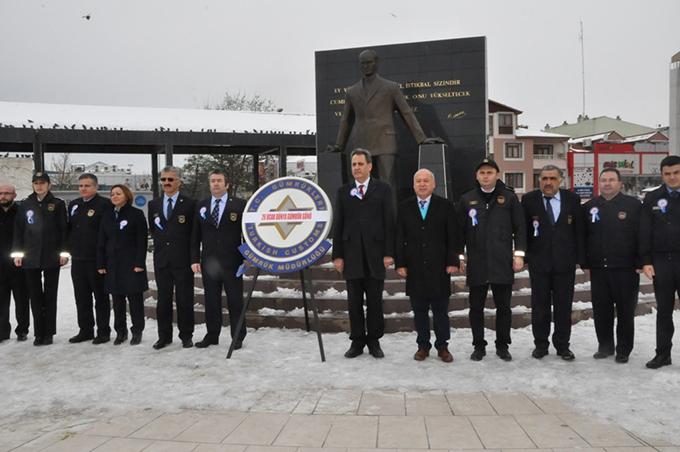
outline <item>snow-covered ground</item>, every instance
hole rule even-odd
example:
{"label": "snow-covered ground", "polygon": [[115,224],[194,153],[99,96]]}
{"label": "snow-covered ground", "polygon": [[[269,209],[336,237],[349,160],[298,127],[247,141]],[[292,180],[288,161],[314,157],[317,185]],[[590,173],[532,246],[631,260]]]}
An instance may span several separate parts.
{"label": "snow-covered ground", "polygon": [[[204,349],[182,349],[177,338],[170,347],[160,351],[151,349],[157,332],[155,320],[148,320],[141,346],[69,344],[67,339],[77,332],[76,315],[68,267],[61,272],[58,324],[58,333],[53,346],[33,347],[30,341],[19,343],[13,339],[0,344],[0,417],[42,415],[58,416],[80,413],[87,416],[109,416],[147,408],[170,411],[180,409],[247,409],[266,391],[299,392],[344,388],[367,390],[444,390],[456,392],[523,392],[530,395],[558,397],[584,413],[592,413],[641,435],[665,439],[680,445],[677,417],[680,407],[680,363],[655,371],[646,369],[643,364],[654,355],[655,315],[637,317],[635,348],[627,365],[616,364],[612,359],[597,362],[591,356],[596,347],[592,320],[574,325],[571,347],[578,359],[570,364],[555,357],[554,353],[540,361],[531,358],[532,337],[530,328],[513,330],[512,363],[502,362],[491,353],[480,363],[469,361],[471,334],[467,328],[452,332],[451,348],[455,361],[450,365],[433,358],[417,363],[411,357],[416,348],[414,333],[389,334],[381,341],[387,358],[377,361],[366,354],[352,361],[342,356],[349,343],[346,334],[324,334],[327,362],[320,363],[315,334],[294,330],[266,329],[250,330],[243,349],[236,352],[231,360],[226,360],[228,328],[223,331],[221,345]],[[198,324],[195,335],[196,341],[203,336],[206,328]],[[680,312],[675,311],[675,319],[680,325]],[[487,337],[493,339],[494,331],[487,331]]]}

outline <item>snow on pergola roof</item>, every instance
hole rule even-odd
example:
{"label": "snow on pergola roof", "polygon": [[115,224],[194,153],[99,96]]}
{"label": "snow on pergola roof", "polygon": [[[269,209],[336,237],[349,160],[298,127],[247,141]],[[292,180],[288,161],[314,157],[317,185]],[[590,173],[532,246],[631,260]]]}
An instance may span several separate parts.
{"label": "snow on pergola roof", "polygon": [[152,131],[164,131],[197,132],[206,131],[229,133],[273,133],[296,134],[314,134],[316,127],[315,115],[272,112],[259,112],[163,108],[102,106],[34,103],[8,102],[0,102],[0,123],[2,127],[9,126],[18,128],[73,129]]}

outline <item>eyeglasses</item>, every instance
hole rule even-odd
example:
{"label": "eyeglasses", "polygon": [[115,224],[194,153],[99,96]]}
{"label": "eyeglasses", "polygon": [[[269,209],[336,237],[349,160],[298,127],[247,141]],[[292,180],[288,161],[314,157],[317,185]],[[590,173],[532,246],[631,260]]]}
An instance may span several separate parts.
{"label": "eyeglasses", "polygon": [[160,180],[162,182],[172,182],[176,180],[175,178],[169,177],[161,177]]}
{"label": "eyeglasses", "polygon": [[9,196],[15,194],[12,192],[0,192],[0,196]]}

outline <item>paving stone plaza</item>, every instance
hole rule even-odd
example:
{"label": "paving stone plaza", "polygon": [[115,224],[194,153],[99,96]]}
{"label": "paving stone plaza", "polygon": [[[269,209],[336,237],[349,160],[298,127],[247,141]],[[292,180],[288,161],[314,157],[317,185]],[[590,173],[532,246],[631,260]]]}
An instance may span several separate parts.
{"label": "paving stone plaza", "polygon": [[0,426],[0,450],[66,452],[89,451],[104,452],[142,451],[249,452],[340,452],[444,450],[469,450],[558,451],[585,450],[615,452],[680,451],[680,447],[655,438],[643,438],[605,421],[580,414],[556,398],[532,398],[520,393],[387,392],[382,391],[324,390],[302,394],[267,392],[248,411],[240,412],[196,411],[162,412],[151,409],[109,418],[96,419],[73,416],[37,419],[23,419]]}

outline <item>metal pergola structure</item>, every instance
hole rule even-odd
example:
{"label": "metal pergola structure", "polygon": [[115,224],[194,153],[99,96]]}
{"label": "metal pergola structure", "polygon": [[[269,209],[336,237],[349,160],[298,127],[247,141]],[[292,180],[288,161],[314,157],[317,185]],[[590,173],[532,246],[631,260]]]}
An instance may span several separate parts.
{"label": "metal pergola structure", "polygon": [[254,158],[253,173],[254,186],[259,187],[258,156],[267,154],[279,156],[279,174],[285,174],[288,155],[305,156],[316,155],[316,136],[312,134],[288,133],[186,132],[158,131],[50,129],[21,128],[5,126],[0,128],[0,153],[10,152],[32,154],[35,170],[45,170],[45,153],[104,154],[145,154],[150,156],[152,175],[152,191],[155,198],[159,195],[158,176],[158,156],[164,154],[166,165],[172,165],[174,154],[217,154],[250,155]]}

